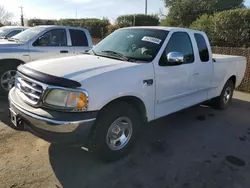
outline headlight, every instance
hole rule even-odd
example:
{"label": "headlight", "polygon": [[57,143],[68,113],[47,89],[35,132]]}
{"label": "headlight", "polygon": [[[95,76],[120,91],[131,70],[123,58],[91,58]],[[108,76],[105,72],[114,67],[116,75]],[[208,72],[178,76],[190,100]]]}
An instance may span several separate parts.
{"label": "headlight", "polygon": [[87,109],[88,101],[88,97],[86,92],[75,91],[71,91],[60,89],[53,89],[51,90],[50,90],[46,97],[44,101],[45,105],[48,105],[53,107],[56,108],[68,110],[82,111]]}

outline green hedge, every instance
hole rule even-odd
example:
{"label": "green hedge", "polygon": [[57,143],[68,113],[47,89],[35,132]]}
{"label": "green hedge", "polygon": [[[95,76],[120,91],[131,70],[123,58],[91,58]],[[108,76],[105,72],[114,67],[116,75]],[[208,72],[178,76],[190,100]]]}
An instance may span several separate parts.
{"label": "green hedge", "polygon": [[35,19],[28,20],[28,24],[29,26],[48,25],[62,25],[75,27],[79,27],[83,28],[88,29],[92,37],[98,38],[102,38],[108,34],[108,28],[110,24],[109,20],[105,19],[85,18],[87,19],[67,19],[53,20]]}
{"label": "green hedge", "polygon": [[116,20],[116,25],[120,27],[140,26],[155,26],[159,25],[159,19],[157,15],[152,15],[138,14],[134,14],[132,15],[125,15],[119,16]]}
{"label": "green hedge", "polygon": [[31,26],[46,25],[56,25],[57,24],[57,20],[42,19],[32,19],[28,20],[28,26],[33,27]]}
{"label": "green hedge", "polygon": [[77,27],[81,27],[89,30],[90,33],[92,37],[98,38],[102,38],[108,34],[108,27],[110,24],[109,20],[105,19],[88,18],[86,19],[62,19],[58,21],[58,25],[64,25]]}
{"label": "green hedge", "polygon": [[202,16],[198,19],[190,26],[191,28],[201,30],[207,33],[212,43],[212,45],[220,46],[241,47],[249,47],[250,45],[250,9],[237,9],[235,10],[223,11],[210,16],[208,15],[204,15]]}
{"label": "green hedge", "polygon": [[86,19],[64,19],[56,20],[36,19],[32,19],[28,20],[28,25],[30,26],[47,25],[63,25],[68,26],[85,28],[89,30],[92,37],[97,38],[102,38],[111,33],[115,30],[122,27],[127,27],[135,25],[136,26],[155,26],[159,25],[159,19],[157,15],[151,15],[137,14],[135,15],[124,15],[117,18],[116,23],[115,25],[111,25],[108,19],[84,18]]}

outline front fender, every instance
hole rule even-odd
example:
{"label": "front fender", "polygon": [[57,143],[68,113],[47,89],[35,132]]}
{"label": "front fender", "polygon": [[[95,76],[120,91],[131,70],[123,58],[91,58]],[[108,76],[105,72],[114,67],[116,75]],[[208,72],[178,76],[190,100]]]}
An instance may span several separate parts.
{"label": "front fender", "polygon": [[10,59],[14,59],[19,60],[26,63],[27,62],[29,62],[30,58],[30,54],[28,46],[25,44],[16,46],[14,45],[10,47],[2,47],[4,46],[0,45],[0,60]]}
{"label": "front fender", "polygon": [[88,91],[89,95],[89,110],[94,111],[101,110],[105,106],[111,102],[119,98],[124,97],[135,97],[141,100],[144,104],[146,108],[147,116],[149,121],[154,119],[155,95],[155,84],[148,86],[142,82],[146,79],[154,79],[153,65],[150,63],[147,64],[143,64],[140,66],[136,66],[123,69],[120,69],[102,74],[97,76],[95,76],[86,80],[81,83],[84,89]]}

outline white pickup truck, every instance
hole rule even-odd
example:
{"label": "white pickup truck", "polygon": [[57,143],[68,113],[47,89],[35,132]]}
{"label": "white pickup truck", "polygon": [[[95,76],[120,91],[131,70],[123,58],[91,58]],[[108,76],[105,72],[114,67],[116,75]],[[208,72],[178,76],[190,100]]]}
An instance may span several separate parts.
{"label": "white pickup truck", "polygon": [[50,142],[69,144],[85,144],[89,150],[106,160],[114,160],[126,155],[135,143],[136,139],[146,122],[152,121],[167,115],[211,99],[218,109],[226,109],[231,102],[234,88],[240,84],[244,76],[246,65],[246,57],[218,55],[212,55],[210,45],[206,34],[199,31],[180,28],[156,27],[134,27],[120,29],[107,37],[91,50],[89,54],[69,57],[38,61],[19,66],[15,86],[9,93],[9,97],[11,120],[15,126],[21,129],[28,129],[34,134]]}
{"label": "white pickup truck", "polygon": [[46,58],[54,56],[67,56],[72,54],[76,54],[83,53],[87,51],[92,48],[92,39],[88,31],[89,30],[84,29],[64,26],[38,26],[26,30],[22,32],[7,40],[1,40],[0,43],[0,95],[7,94],[8,92],[14,85],[16,70],[17,66],[21,64],[39,59]]}

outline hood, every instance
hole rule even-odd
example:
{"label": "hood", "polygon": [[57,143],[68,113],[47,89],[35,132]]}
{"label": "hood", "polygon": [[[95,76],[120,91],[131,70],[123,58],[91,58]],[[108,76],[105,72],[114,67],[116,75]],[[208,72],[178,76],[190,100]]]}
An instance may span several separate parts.
{"label": "hood", "polygon": [[5,39],[0,39],[0,49],[4,47],[17,47],[21,45],[22,45],[22,44],[14,42],[15,41],[9,41]]}
{"label": "hood", "polygon": [[60,58],[43,60],[39,60],[29,63],[28,63],[23,66],[26,66],[37,71],[52,75],[54,76],[61,77],[73,80],[80,82],[90,77],[97,75],[103,74],[103,73],[127,67],[136,66],[140,65],[139,64],[128,62],[113,59],[101,57],[90,55],[76,55],[78,56],[73,56]]}

